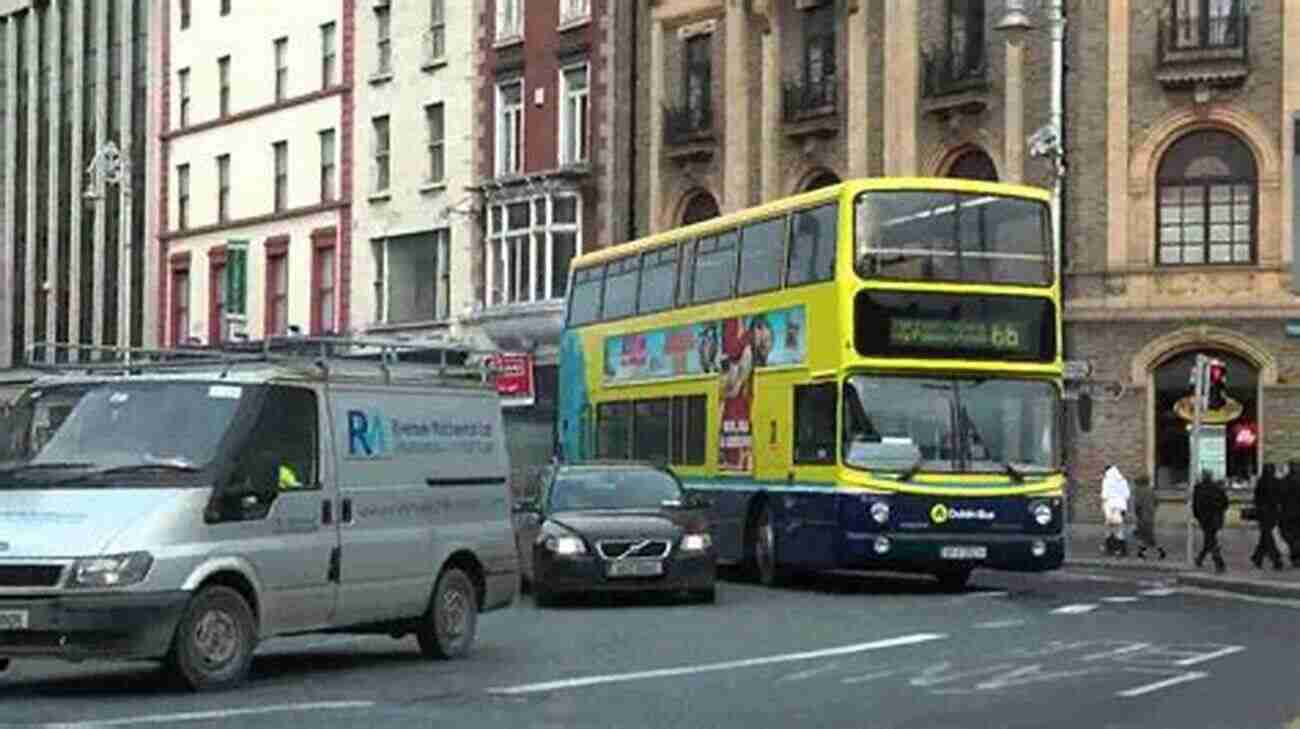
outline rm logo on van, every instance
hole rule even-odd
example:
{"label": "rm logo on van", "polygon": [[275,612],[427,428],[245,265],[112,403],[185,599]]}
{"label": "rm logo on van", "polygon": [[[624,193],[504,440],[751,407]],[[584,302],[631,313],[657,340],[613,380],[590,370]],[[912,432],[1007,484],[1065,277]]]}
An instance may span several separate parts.
{"label": "rm logo on van", "polygon": [[391,440],[387,431],[384,418],[377,412],[368,413],[358,410],[349,410],[347,414],[348,430],[348,453],[350,458],[383,458],[391,453]]}

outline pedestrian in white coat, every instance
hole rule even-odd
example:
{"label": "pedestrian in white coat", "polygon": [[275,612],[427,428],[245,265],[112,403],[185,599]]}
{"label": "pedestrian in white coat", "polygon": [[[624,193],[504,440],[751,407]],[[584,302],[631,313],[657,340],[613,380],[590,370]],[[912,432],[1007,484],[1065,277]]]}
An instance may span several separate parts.
{"label": "pedestrian in white coat", "polygon": [[1116,554],[1127,557],[1127,546],[1125,530],[1125,520],[1130,508],[1131,489],[1128,481],[1115,465],[1109,465],[1105,470],[1102,483],[1102,504],[1104,520],[1108,528],[1105,550],[1108,554]]}

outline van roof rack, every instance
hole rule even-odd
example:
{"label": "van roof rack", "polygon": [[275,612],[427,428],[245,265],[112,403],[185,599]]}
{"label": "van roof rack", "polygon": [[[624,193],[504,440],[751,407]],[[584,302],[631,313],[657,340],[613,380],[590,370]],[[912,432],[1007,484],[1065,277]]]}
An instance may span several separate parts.
{"label": "van roof rack", "polygon": [[279,336],[260,340],[229,342],[218,345],[165,348],[144,348],[49,341],[35,342],[28,347],[28,367],[39,372],[70,375],[133,375],[166,371],[219,369],[223,378],[237,367],[262,366],[281,366],[321,378],[372,379],[378,374],[387,384],[395,380],[472,380],[486,384],[497,371],[495,350],[477,349],[452,343],[433,343],[376,337]]}

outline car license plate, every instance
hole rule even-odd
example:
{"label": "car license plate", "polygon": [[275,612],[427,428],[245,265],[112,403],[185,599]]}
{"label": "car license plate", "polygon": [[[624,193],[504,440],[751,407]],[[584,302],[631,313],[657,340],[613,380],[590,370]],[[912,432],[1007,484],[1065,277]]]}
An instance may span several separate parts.
{"label": "car license plate", "polygon": [[29,616],[28,611],[20,611],[10,610],[8,611],[0,611],[0,632],[9,631],[27,630],[29,625]]}
{"label": "car license plate", "polygon": [[946,546],[941,548],[941,558],[955,560],[981,560],[987,558],[987,547],[983,546]]}
{"label": "car license plate", "polygon": [[633,560],[623,560],[609,563],[607,573],[609,577],[636,577],[657,576],[663,574],[663,567],[661,561]]}

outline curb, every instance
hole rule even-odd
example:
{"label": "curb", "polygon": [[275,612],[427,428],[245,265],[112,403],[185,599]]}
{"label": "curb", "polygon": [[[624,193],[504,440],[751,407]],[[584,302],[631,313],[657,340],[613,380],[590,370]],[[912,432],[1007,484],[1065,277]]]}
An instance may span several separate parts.
{"label": "curb", "polygon": [[1163,561],[1132,559],[1067,558],[1063,563],[1062,567],[1080,567],[1094,569],[1109,569],[1129,571],[1135,571],[1181,573],[1191,569],[1187,564],[1178,561],[1168,560]]}
{"label": "curb", "polygon": [[1300,599],[1300,583],[1286,583],[1185,573],[1178,576],[1178,584],[1206,589],[1210,589],[1260,597]]}

